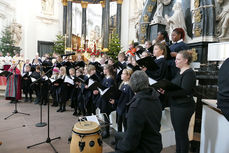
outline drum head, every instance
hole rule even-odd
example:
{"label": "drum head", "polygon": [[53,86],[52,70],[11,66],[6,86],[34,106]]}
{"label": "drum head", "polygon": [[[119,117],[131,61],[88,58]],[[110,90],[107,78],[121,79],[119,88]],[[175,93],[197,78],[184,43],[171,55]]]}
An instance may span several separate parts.
{"label": "drum head", "polygon": [[82,121],[84,122],[79,122],[74,125],[73,131],[75,131],[75,132],[84,134],[88,133],[92,133],[96,132],[100,130],[100,126],[95,122],[89,121]]}

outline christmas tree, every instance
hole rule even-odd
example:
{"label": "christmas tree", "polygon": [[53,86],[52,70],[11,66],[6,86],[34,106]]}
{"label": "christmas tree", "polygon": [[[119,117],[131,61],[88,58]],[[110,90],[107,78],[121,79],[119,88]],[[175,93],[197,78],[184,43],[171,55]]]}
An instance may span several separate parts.
{"label": "christmas tree", "polygon": [[53,48],[54,52],[60,54],[64,54],[65,50],[65,39],[63,35],[59,34],[56,36],[56,41],[54,43],[54,47]]}
{"label": "christmas tree", "polygon": [[0,50],[3,54],[4,57],[7,54],[5,53],[10,53],[11,56],[14,56],[15,52],[20,52],[21,48],[20,50],[20,47],[15,47],[14,44],[13,35],[10,29],[11,29],[10,26],[6,26],[4,30],[3,30],[1,35],[3,36],[0,39]]}
{"label": "christmas tree", "polygon": [[114,33],[113,33],[111,37],[111,39],[109,45],[109,51],[107,52],[108,56],[109,56],[116,61],[117,61],[117,57],[119,53],[121,50],[120,40],[118,36],[118,34]]}

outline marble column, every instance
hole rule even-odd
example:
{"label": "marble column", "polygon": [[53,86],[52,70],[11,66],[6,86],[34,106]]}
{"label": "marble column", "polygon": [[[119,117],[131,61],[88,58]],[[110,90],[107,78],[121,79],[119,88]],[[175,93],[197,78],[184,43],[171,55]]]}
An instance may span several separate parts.
{"label": "marble column", "polygon": [[116,32],[118,35],[119,39],[121,39],[121,16],[122,4],[123,0],[117,0],[117,10],[116,25]]}
{"label": "marble column", "polygon": [[104,26],[105,22],[105,1],[100,1],[100,3],[102,7],[102,27],[101,25],[102,29],[101,31],[102,41],[102,49],[104,46],[104,36],[105,30]]}
{"label": "marble column", "polygon": [[71,40],[72,36],[72,0],[67,0],[67,34],[66,32],[67,38],[66,47],[66,51],[72,51],[72,38]]}
{"label": "marble column", "polygon": [[[84,42],[86,42],[87,28],[87,20],[86,16],[87,18],[86,14],[88,3],[89,2],[81,1],[82,11],[82,30],[81,35],[83,39]],[[84,47],[85,49],[85,46]]]}
{"label": "marble column", "polygon": [[110,12],[110,0],[105,0],[106,4],[105,2],[105,18],[104,23],[105,21],[104,26],[104,49],[108,49],[109,45],[109,26]]}
{"label": "marble column", "polygon": [[67,19],[67,0],[63,0],[62,2],[63,4],[63,35],[67,34],[66,33]]}

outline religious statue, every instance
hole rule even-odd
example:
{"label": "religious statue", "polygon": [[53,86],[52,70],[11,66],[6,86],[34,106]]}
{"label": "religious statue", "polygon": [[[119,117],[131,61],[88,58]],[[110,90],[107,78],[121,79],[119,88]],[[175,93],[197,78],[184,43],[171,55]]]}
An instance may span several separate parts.
{"label": "religious statue", "polygon": [[217,0],[217,1],[220,5],[224,5],[222,7],[222,12],[216,17],[216,21],[219,21],[217,28],[217,31],[220,33],[219,38],[225,37],[227,34],[229,22],[229,1],[225,0]]}
{"label": "religious statue", "polygon": [[41,0],[42,12],[43,14],[48,15],[53,15],[54,11],[54,0]]}
{"label": "religious statue", "polygon": [[19,48],[21,40],[22,36],[21,37],[22,33],[22,26],[14,21],[11,26],[11,31],[13,36],[14,44],[17,48],[18,46]]}
{"label": "religious statue", "polygon": [[182,7],[180,2],[176,2],[173,7],[172,9],[174,12],[174,14],[170,17],[167,16],[169,15],[165,15],[165,20],[166,18],[169,34],[170,37],[172,32],[175,28],[182,28],[185,32],[185,40],[186,42],[191,40],[191,39],[187,34],[187,29],[185,23],[185,19],[183,14],[184,14],[182,10]]}
{"label": "religious statue", "polygon": [[171,0],[157,0],[157,8],[153,17],[153,21],[152,19],[151,24],[159,23],[164,24],[166,24],[165,20],[163,16],[163,5],[167,5],[170,4]]}

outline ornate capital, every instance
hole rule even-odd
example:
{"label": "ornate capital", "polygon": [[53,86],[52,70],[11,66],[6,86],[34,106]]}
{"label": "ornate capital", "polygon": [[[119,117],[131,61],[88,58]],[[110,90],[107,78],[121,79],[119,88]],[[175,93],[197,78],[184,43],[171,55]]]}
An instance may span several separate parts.
{"label": "ornate capital", "polygon": [[82,1],[81,0],[81,4],[82,8],[87,8],[88,4],[88,2]]}
{"label": "ornate capital", "polygon": [[68,0],[66,1],[72,2],[74,0]]}
{"label": "ornate capital", "polygon": [[100,1],[100,3],[102,6],[102,8],[105,8],[105,1]]}
{"label": "ornate capital", "polygon": [[123,0],[117,0],[117,4],[122,4],[123,2]]}
{"label": "ornate capital", "polygon": [[62,0],[62,2],[63,6],[67,6],[67,0]]}

